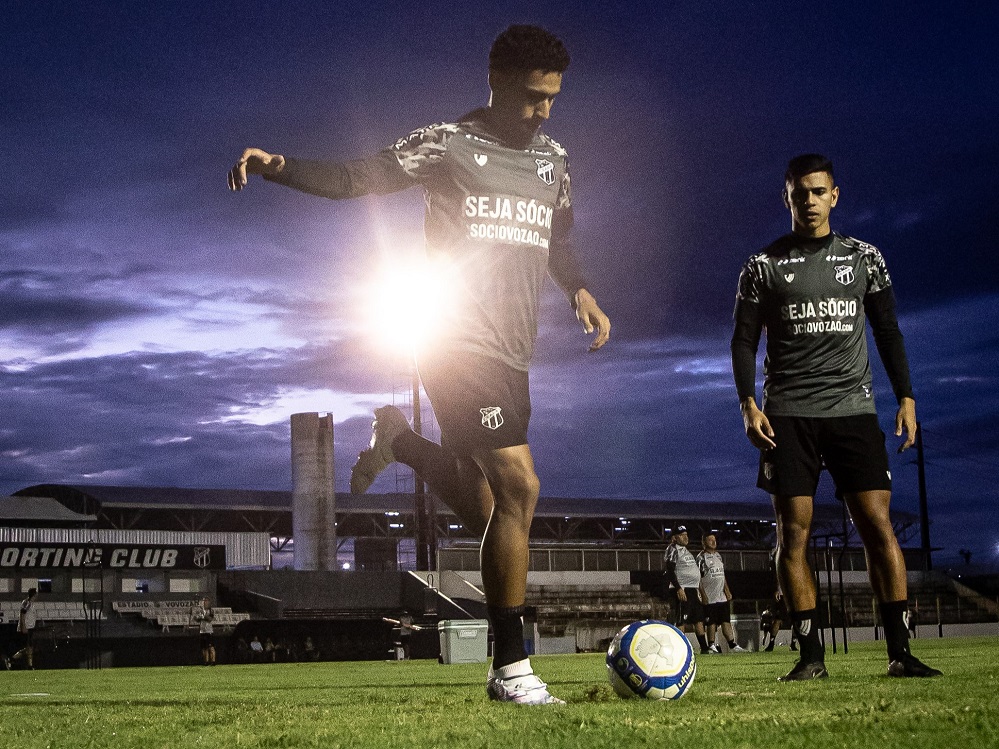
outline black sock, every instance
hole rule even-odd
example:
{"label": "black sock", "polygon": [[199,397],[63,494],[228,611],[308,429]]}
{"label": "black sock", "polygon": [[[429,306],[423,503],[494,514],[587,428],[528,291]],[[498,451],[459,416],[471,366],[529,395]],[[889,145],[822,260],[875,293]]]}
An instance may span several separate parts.
{"label": "black sock", "polygon": [[430,485],[446,483],[456,474],[456,460],[454,455],[436,443],[426,439],[410,430],[405,430],[395,437],[391,445],[393,457],[398,461],[412,468]]}
{"label": "black sock", "polygon": [[738,644],[736,640],[727,640],[730,649],[734,649]]}
{"label": "black sock", "polygon": [[886,643],[889,660],[899,660],[909,653],[909,632],[904,618],[909,603],[905,600],[892,602],[879,602],[878,605],[881,622],[884,629]]}
{"label": "black sock", "polygon": [[498,669],[510,664],[526,659],[527,655],[524,643],[523,628],[523,620],[524,606],[505,608],[488,606],[488,615],[493,627],[494,637],[493,670]]}
{"label": "black sock", "polygon": [[794,631],[800,647],[801,660],[806,663],[817,662],[824,662],[824,649],[819,638],[819,631],[816,608],[810,610],[791,612]]}
{"label": "black sock", "polygon": [[450,450],[420,436],[409,430],[405,430],[396,437],[392,444],[393,457],[398,461],[412,468],[430,488],[432,492],[446,504],[473,533],[480,534],[484,532],[488,517],[482,505],[477,480],[483,479],[478,469],[462,468],[461,462]]}
{"label": "black sock", "polygon": [[696,638],[698,642],[702,653],[707,652],[709,648],[705,634],[697,634]]}

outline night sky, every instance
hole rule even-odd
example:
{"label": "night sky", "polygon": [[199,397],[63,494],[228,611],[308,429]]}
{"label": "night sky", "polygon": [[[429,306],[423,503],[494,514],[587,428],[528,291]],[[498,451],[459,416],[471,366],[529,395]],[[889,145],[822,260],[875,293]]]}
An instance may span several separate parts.
{"label": "night sky", "polygon": [[[989,3],[782,4],[778,3],[649,4],[492,2],[469,12],[460,3],[282,2],[4,2],[0,66],[4,176],[0,183],[0,496],[42,482],[266,489],[290,489],[289,416],[298,411],[331,411],[336,420],[337,490],[347,491],[350,463],[369,435],[370,411],[406,385],[405,361],[375,344],[363,311],[380,267],[420,256],[423,196],[417,191],[335,204],[254,179],[241,194],[228,193],[224,175],[246,145],[305,158],[353,158],[371,153],[417,127],[458,116],[487,101],[486,60],[491,39],[511,22],[540,23],[563,37],[574,59],[546,130],[570,151],[580,253],[599,301],[614,323],[612,342],[592,355],[562,295],[549,285],[532,379],[534,410],[531,437],[544,495],[768,502],[755,485],[756,453],[743,434],[727,353],[736,280],[743,260],[791,227],[779,194],[788,157],[816,150],[833,158],[842,194],[832,227],[880,247],[895,283],[925,441],[931,529],[938,567],[958,563],[958,549],[971,549],[973,562],[999,568],[999,258],[994,248],[999,168],[999,11]],[[918,512],[915,452],[891,453],[897,509]],[[883,429],[893,431],[894,402],[875,353],[876,388]],[[395,491],[394,473],[372,490]],[[819,499],[831,501],[831,484],[824,478]]]}

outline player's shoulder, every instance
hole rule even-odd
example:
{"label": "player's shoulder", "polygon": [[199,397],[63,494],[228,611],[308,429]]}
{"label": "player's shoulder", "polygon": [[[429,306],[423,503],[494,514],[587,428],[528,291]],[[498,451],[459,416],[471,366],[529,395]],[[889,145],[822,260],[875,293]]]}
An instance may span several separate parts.
{"label": "player's shoulder", "polygon": [[457,122],[438,122],[415,129],[396,141],[392,147],[397,150],[404,150],[422,145],[444,145],[449,138],[459,133],[461,129],[461,124]]}
{"label": "player's shoulder", "polygon": [[781,260],[788,256],[793,245],[792,239],[790,235],[784,235],[763,248],[756,251],[744,262],[744,269],[758,268],[772,264]]}
{"label": "player's shoulder", "polygon": [[560,143],[546,133],[542,132],[538,132],[538,139],[541,145],[555,154],[565,159],[568,159],[568,152]]}
{"label": "player's shoulder", "polygon": [[879,257],[882,255],[876,246],[853,237],[834,232],[836,242],[839,247],[853,253],[874,257]]}

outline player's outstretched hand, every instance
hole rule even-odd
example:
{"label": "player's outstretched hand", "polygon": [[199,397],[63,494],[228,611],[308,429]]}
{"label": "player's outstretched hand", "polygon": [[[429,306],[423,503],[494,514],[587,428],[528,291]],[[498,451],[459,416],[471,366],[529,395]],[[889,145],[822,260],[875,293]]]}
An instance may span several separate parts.
{"label": "player's outstretched hand", "polygon": [[898,453],[902,453],[914,444],[918,427],[916,418],[915,401],[911,398],[906,397],[902,399],[896,416],[896,436],[902,436],[904,431],[906,437],[904,441],[898,448]]}
{"label": "player's outstretched hand", "polygon": [[611,325],[610,321],[606,314],[601,310],[592,294],[587,289],[579,289],[575,296],[577,318],[583,326],[584,331],[588,334],[596,331],[596,335],[589,347],[590,352],[598,350],[609,340]]}
{"label": "player's outstretched hand", "polygon": [[775,447],[774,432],[766,416],[756,405],[754,398],[746,398],[740,405],[746,434],[753,445],[761,450],[769,449]]}
{"label": "player's outstretched hand", "polygon": [[228,173],[228,186],[231,191],[240,191],[247,185],[247,174],[259,174],[271,176],[278,174],[284,168],[285,162],[284,156],[277,154],[271,154],[256,148],[247,148]]}

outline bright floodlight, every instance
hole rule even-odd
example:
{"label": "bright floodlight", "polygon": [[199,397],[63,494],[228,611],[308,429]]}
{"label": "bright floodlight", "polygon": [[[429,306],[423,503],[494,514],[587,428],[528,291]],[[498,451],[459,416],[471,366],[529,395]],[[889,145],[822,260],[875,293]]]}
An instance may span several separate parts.
{"label": "bright floodlight", "polygon": [[455,284],[448,266],[442,262],[434,262],[424,257],[413,257],[386,263],[381,268],[376,281],[370,285],[366,297],[368,304],[368,323],[372,334],[382,347],[410,356],[440,334],[447,309],[453,300]]}

